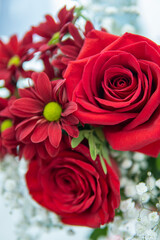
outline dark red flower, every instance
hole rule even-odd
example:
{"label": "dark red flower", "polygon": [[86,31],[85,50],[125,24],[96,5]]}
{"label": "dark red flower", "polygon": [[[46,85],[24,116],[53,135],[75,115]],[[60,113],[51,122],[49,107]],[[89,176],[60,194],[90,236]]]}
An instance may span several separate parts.
{"label": "dark red flower", "polygon": [[84,33],[77,28],[73,23],[69,23],[65,25],[63,29],[60,31],[64,32],[64,36],[67,32],[69,36],[66,40],[61,39],[57,45],[57,46],[59,50],[57,53],[57,55],[55,55],[53,60],[52,63],[53,66],[56,67],[61,70],[65,70],[69,62],[74,60],[77,58],[82,47],[84,42],[84,37],[94,28],[91,22],[87,21],[85,27],[85,31]]}
{"label": "dark red flower", "polygon": [[61,78],[60,74],[57,75],[55,70],[54,69],[52,64],[51,64],[53,56],[57,53],[58,47],[57,43],[58,44],[66,33],[67,33],[67,28],[63,26],[67,25],[67,23],[72,22],[72,21],[74,17],[73,12],[74,14],[74,8],[70,9],[72,10],[67,10],[66,7],[62,8],[58,14],[58,21],[56,22],[52,16],[48,15],[45,16],[46,21],[40,23],[40,25],[36,27],[32,27],[32,30],[34,34],[39,36],[40,40],[39,41],[34,43],[34,47],[35,51],[40,53],[40,57],[39,58],[43,61],[44,65],[44,72],[48,75],[51,80],[52,77],[52,79],[60,76],[60,78]]}
{"label": "dark red flower", "polygon": [[78,106],[78,110],[75,114],[83,124],[101,125],[105,126],[104,130],[105,136],[110,145],[116,150],[125,151],[138,151],[154,157],[158,156],[160,149],[160,97],[160,50],[159,46],[150,40],[142,36],[127,33],[120,37],[101,31],[92,30],[88,35],[82,48],[77,60],[70,62],[65,72],[66,84],[67,92],[69,100],[76,102]]}
{"label": "dark red flower", "polygon": [[54,212],[60,216],[62,222],[66,224],[86,226],[96,228],[113,220],[115,213],[115,209],[119,206],[120,198],[120,186],[118,178],[113,169],[106,163],[107,169],[107,175],[104,174],[101,166],[99,156],[94,162],[90,156],[89,149],[81,144],[73,151],[70,147],[62,151],[47,165],[40,164],[40,159],[31,162],[26,177],[28,189],[34,200],[44,207]]}
{"label": "dark red flower", "polygon": [[[20,98],[14,101],[10,108],[10,110],[13,115],[21,118],[21,120],[16,127],[16,133],[17,139],[21,142],[25,144],[31,144],[29,145],[32,149],[36,149],[33,145],[37,145],[36,147],[40,156],[46,157],[45,152],[52,156],[59,151],[59,145],[61,141],[62,137],[62,129],[66,131],[69,136],[76,137],[78,136],[78,129],[76,125],[78,124],[78,119],[71,114],[77,110],[77,105],[72,102],[68,102],[65,86],[65,80],[57,80],[51,82],[45,73],[33,73],[32,78],[34,82],[34,86],[27,89],[19,89]],[[45,149],[41,146],[44,145]]]}
{"label": "dark red flower", "polygon": [[0,79],[4,79],[6,87],[11,84],[15,85],[17,80],[20,76],[25,77],[30,77],[31,75],[31,71],[24,71],[22,64],[26,61],[30,60],[33,56],[34,55],[29,52],[29,48],[30,50],[32,46],[32,33],[31,31],[27,33],[26,34],[22,40],[18,41],[18,39],[16,35],[14,35],[10,38],[8,43],[5,43],[0,40]]}
{"label": "dark red flower", "polygon": [[56,46],[56,45],[59,41],[59,39],[63,37],[65,33],[63,32],[61,35],[61,31],[64,25],[69,22],[73,22],[72,21],[74,17],[73,12],[74,14],[74,8],[70,9],[72,10],[67,10],[65,6],[64,8],[62,8],[58,14],[58,21],[56,22],[52,16],[48,15],[45,16],[46,21],[41,23],[40,24],[40,25],[36,27],[32,27],[32,29],[33,33],[41,37],[41,40],[35,44],[35,47],[42,51],[42,52],[48,50],[48,49],[53,50]]}
{"label": "dark red flower", "polygon": [[0,112],[0,156],[1,158],[6,154],[8,153],[13,155],[17,155],[17,149],[18,143],[16,139],[15,132],[15,120],[12,114],[10,113],[9,108],[12,103],[14,100],[12,97],[10,100],[2,99],[0,99],[1,103],[5,101],[5,108],[3,108]]}
{"label": "dark red flower", "polygon": [[[76,59],[84,42],[84,38],[91,29],[93,29],[91,22],[87,21],[85,28],[85,32],[83,34],[75,25],[74,21],[76,20],[76,16],[74,16],[74,8],[67,10],[65,6],[63,9],[61,9],[58,15],[58,21],[56,22],[53,17],[49,15],[45,15],[46,21],[41,23],[38,27],[32,27],[33,33],[39,36],[41,40],[34,44],[35,51],[40,51],[40,58],[44,63],[45,68],[44,72],[51,78],[60,77],[61,79],[63,70],[65,70],[67,66],[69,61]],[[54,68],[58,69],[58,71],[54,71]]]}

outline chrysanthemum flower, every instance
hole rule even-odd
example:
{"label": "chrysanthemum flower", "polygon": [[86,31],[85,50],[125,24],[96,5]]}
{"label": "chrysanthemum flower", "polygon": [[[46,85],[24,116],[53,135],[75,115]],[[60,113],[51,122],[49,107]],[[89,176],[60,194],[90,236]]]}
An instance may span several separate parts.
{"label": "chrysanthemum flower", "polygon": [[4,42],[0,40],[0,79],[4,79],[5,80],[5,84],[6,88],[9,84],[15,85],[17,80],[20,76],[25,77],[30,77],[32,72],[30,71],[25,71],[22,66],[23,62],[30,60],[33,56],[28,50],[32,47],[32,33],[31,31],[27,33],[26,34],[22,40],[18,41],[18,39],[16,35],[14,35],[10,38],[8,43],[4,43]]}
{"label": "chrysanthemum flower", "polygon": [[[33,73],[32,78],[34,82],[34,87],[30,87],[29,89],[19,89],[20,98],[14,101],[10,109],[11,113],[16,116],[22,119],[19,123],[16,128],[16,134],[18,141],[19,141],[25,144],[30,144],[30,149],[36,147],[32,145],[36,145],[38,151],[40,155],[45,157],[45,152],[52,156],[54,155],[54,153],[58,148],[62,138],[62,130],[64,130],[69,136],[74,137],[78,137],[78,130],[77,125],[79,121],[72,113],[77,110],[77,105],[72,102],[68,102],[65,86],[65,80],[57,80],[51,82],[48,77],[45,73]],[[45,145],[45,151],[43,154],[44,149]]]}
{"label": "chrysanthemum flower", "polygon": [[57,52],[58,48],[58,44],[66,33],[67,33],[67,29],[65,26],[69,23],[73,21],[74,17],[73,12],[74,14],[74,8],[70,9],[72,10],[67,10],[65,6],[64,8],[62,8],[58,14],[58,21],[55,21],[55,20],[52,16],[48,15],[45,16],[45,21],[41,23],[37,26],[32,27],[33,34],[34,34],[39,37],[39,41],[34,43],[34,47],[35,51],[40,53],[40,59],[43,61],[44,65],[44,72],[48,75],[50,79],[53,78],[61,76],[59,75],[61,74],[56,75],[52,63],[51,65],[52,59],[52,58]]}
{"label": "chrysanthemum flower", "polygon": [[74,8],[70,9],[72,10],[67,10],[65,6],[64,8],[62,8],[58,14],[58,21],[56,22],[52,16],[48,15],[45,16],[46,21],[41,23],[40,24],[40,25],[36,27],[32,27],[32,29],[33,33],[41,37],[41,39],[35,46],[39,48],[40,51],[45,51],[49,49],[53,49],[52,50],[56,47],[56,45],[59,41],[59,39],[63,37],[65,33],[63,32],[61,33],[63,26],[69,22],[73,22],[72,21],[74,17],[73,12],[74,14]]}
{"label": "chrysanthemum flower", "polygon": [[9,108],[9,107],[13,100],[13,98],[9,99],[11,100],[4,99],[0,99],[1,104],[0,105],[4,104],[5,106],[0,112],[0,156],[2,159],[4,155],[8,153],[13,155],[17,155],[17,147],[18,143],[15,136],[15,121],[13,115],[10,113]]}
{"label": "chrysanthemum flower", "polygon": [[[68,10],[64,6],[60,11],[58,15],[58,19],[57,23],[52,16],[48,15],[45,16],[46,20],[36,27],[32,27],[32,32],[40,37],[40,41],[34,44],[35,51],[40,51],[40,58],[44,63],[45,71],[50,78],[58,77],[62,78],[62,73],[67,67],[69,61],[76,59],[80,51],[84,41],[84,36],[86,36],[88,32],[94,28],[91,22],[87,21],[85,28],[85,32],[83,33],[75,26],[74,21],[78,16],[74,16],[74,12],[75,8]],[[54,66],[59,71],[54,71]]]}
{"label": "chrysanthemum flower", "polygon": [[84,38],[88,33],[90,31],[94,28],[91,22],[89,21],[87,21],[85,27],[85,32],[82,33],[73,23],[69,23],[65,25],[61,31],[63,34],[61,35],[65,35],[66,33],[70,36],[65,40],[61,39],[61,40],[58,44],[57,42],[57,47],[60,51],[60,55],[59,52],[54,58],[52,62],[52,64],[55,68],[56,67],[61,70],[65,70],[69,62],[74,60],[77,58],[80,51],[84,42]]}

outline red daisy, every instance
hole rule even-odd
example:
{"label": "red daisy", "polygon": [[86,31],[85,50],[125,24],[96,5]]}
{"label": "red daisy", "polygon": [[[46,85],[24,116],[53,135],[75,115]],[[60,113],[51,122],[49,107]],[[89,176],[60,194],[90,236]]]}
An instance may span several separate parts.
{"label": "red daisy", "polygon": [[69,136],[74,137],[78,137],[78,130],[77,125],[79,121],[76,117],[71,114],[77,110],[77,105],[72,102],[68,102],[65,86],[65,80],[50,81],[48,77],[45,73],[33,73],[32,78],[34,82],[34,87],[30,87],[29,89],[19,89],[20,98],[14,101],[10,108],[11,113],[16,116],[22,119],[16,127],[16,133],[17,139],[21,142],[25,144],[29,144],[30,148],[35,150],[35,144],[39,154],[45,158],[47,151],[50,156],[53,156],[58,149],[60,143],[62,138],[62,130],[68,133]]}
{"label": "red daisy", "polygon": [[4,42],[0,40],[0,79],[4,79],[6,83],[5,84],[6,88],[9,84],[13,84],[15,87],[16,82],[20,76],[25,77],[30,77],[32,72],[30,71],[24,71],[23,66],[22,67],[23,62],[30,60],[33,56],[33,54],[29,53],[29,49],[31,49],[32,45],[32,33],[31,31],[27,33],[21,41],[18,41],[18,39],[16,35],[14,35],[10,38],[8,43],[4,43]]}
{"label": "red daisy", "polygon": [[58,21],[56,22],[52,16],[48,15],[45,16],[46,21],[41,23],[40,24],[40,25],[36,27],[32,27],[32,31],[36,34],[42,38],[39,42],[35,44],[35,47],[38,47],[39,50],[43,52],[49,49],[51,50],[52,49],[53,51],[59,41],[64,35],[64,30],[61,34],[62,27],[69,22],[73,22],[72,21],[74,17],[73,12],[74,14],[74,8],[70,9],[72,10],[67,10],[65,6],[64,8],[62,8],[58,14]]}
{"label": "red daisy", "polygon": [[53,59],[52,58],[57,52],[58,48],[58,44],[66,33],[68,31],[66,27],[65,27],[68,23],[73,21],[74,17],[73,12],[74,14],[74,8],[70,9],[72,10],[67,10],[65,6],[64,8],[62,8],[58,14],[58,21],[56,22],[52,16],[48,15],[44,16],[46,20],[36,27],[32,27],[32,30],[34,34],[39,36],[41,40],[35,43],[34,42],[34,46],[35,52],[40,52],[40,59],[43,61],[44,65],[44,72],[48,75],[50,79],[52,78],[60,77],[60,74],[57,75],[57,73],[54,69],[52,64],[51,63]]}
{"label": "red daisy", "polygon": [[[79,17],[74,16],[74,8],[67,10],[65,6],[63,9],[61,9],[58,15],[59,21],[57,22],[49,15],[45,15],[46,21],[42,23],[36,27],[32,27],[33,33],[34,33],[42,38],[40,41],[34,44],[35,51],[40,51],[40,58],[44,63],[45,71],[50,78],[54,78],[57,77],[62,78],[62,73],[65,69],[69,61],[76,59],[80,51],[84,41],[84,37],[86,36],[89,31],[93,29],[93,26],[91,22],[87,21],[85,28],[85,32],[83,34],[74,24],[75,20]],[[54,71],[54,66],[59,71]]]}
{"label": "red daisy", "polygon": [[64,36],[67,32],[69,35],[68,39],[64,40],[62,39],[57,44],[57,48],[60,50],[54,58],[52,62],[52,65],[57,68],[61,70],[65,70],[69,62],[74,60],[77,58],[80,51],[84,42],[84,39],[88,32],[95,28],[94,27],[90,21],[87,21],[85,27],[85,31],[84,33],[79,30],[73,23],[69,23],[65,25],[61,31],[63,34]]}
{"label": "red daisy", "polygon": [[[0,161],[6,153],[7,152],[5,147],[4,149],[4,147],[2,144],[2,142],[1,133],[0,136]],[[0,98],[0,113],[7,105],[7,99]]]}
{"label": "red daisy", "polygon": [[12,104],[13,98],[12,98],[8,101],[5,99],[0,99],[1,103],[4,103],[5,100],[5,108],[3,108],[0,112],[0,156],[1,158],[6,154],[8,153],[13,155],[17,155],[17,147],[18,143],[15,136],[15,121],[13,116],[10,112],[9,110],[9,106]]}

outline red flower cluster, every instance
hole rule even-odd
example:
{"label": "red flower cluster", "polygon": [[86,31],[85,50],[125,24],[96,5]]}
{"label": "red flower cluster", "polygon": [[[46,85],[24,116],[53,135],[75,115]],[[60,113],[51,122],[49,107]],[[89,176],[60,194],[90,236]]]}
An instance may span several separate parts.
{"label": "red flower cluster", "polygon": [[[66,68],[69,62],[76,59],[80,51],[84,41],[82,35],[86,36],[88,32],[93,29],[92,23],[88,21],[86,22],[85,31],[83,34],[74,24],[75,20],[78,17],[74,15],[74,8],[67,10],[65,6],[58,14],[58,19],[57,23],[50,15],[45,15],[46,21],[42,23],[36,27],[32,27],[33,34],[38,35],[41,41],[34,43],[35,52],[40,52],[40,59],[42,59],[45,67],[45,71],[50,78],[59,77],[61,78],[63,72]],[[52,71],[54,66],[59,71]]]}
{"label": "red flower cluster", "polygon": [[27,33],[21,41],[18,41],[17,35],[13,35],[10,39],[8,43],[5,43],[0,40],[0,79],[4,79],[5,81],[5,86],[9,88],[14,88],[16,87],[16,83],[20,76],[25,78],[31,76],[31,71],[25,71],[23,68],[23,64],[25,61],[29,61],[33,56],[29,51],[32,47],[32,33],[31,31]]}
{"label": "red flower cluster", "polygon": [[[0,42],[0,79],[5,79],[5,86],[12,90],[12,96],[8,99],[0,99],[0,154],[1,158],[7,153],[25,157],[29,162],[29,168],[25,178],[31,195],[38,203],[59,215],[62,221],[67,224],[79,225],[93,227],[98,227],[113,220],[115,213],[120,201],[119,180],[115,172],[119,172],[115,163],[111,166],[105,161],[106,151],[106,140],[114,149],[124,151],[138,151],[156,157],[160,151],[160,47],[148,39],[141,36],[127,33],[120,37],[101,31],[94,30],[92,23],[86,21],[85,30],[80,30],[75,23],[78,17],[75,13],[75,9],[67,10],[65,6],[59,13],[57,22],[50,16],[46,14],[46,20],[38,26],[34,27],[19,41],[16,35],[10,38],[8,43]],[[38,53],[43,65],[40,73],[29,71],[25,71],[23,63],[30,60]],[[23,89],[17,89],[16,83],[21,77],[33,79],[33,85]],[[71,148],[71,140],[73,145],[74,140],[80,143],[75,149]],[[94,154],[96,149],[99,155],[95,157],[95,161],[92,160]],[[96,148],[92,155],[91,145]],[[107,174],[102,170],[107,168]],[[39,40],[35,41],[35,35]]]}
{"label": "red flower cluster", "polygon": [[[30,193],[35,200],[43,206],[59,215],[62,221],[67,224],[80,225],[92,227],[98,227],[113,220],[115,214],[115,210],[118,206],[120,201],[119,182],[114,165],[112,167],[104,162],[108,174],[104,173],[101,165],[104,158],[101,156],[97,156],[95,161],[93,161],[90,154],[87,140],[82,142],[79,146],[74,149],[71,148],[71,140],[78,137],[80,131],[91,126],[84,126],[85,123],[93,123],[85,121],[81,118],[81,107],[89,110],[82,114],[85,119],[92,119],[94,125],[103,123],[97,121],[99,114],[99,109],[88,101],[92,100],[90,86],[94,92],[100,90],[95,74],[93,82],[89,82],[91,72],[96,73],[96,70],[91,66],[88,71],[83,73],[82,69],[87,69],[102,49],[106,40],[109,44],[118,37],[106,38],[102,40],[103,44],[98,45],[95,40],[95,54],[92,59],[87,59],[94,53],[89,45],[87,41],[92,38],[93,24],[87,21],[84,30],[80,30],[75,23],[78,17],[75,13],[74,8],[68,11],[65,7],[58,13],[58,21],[55,21],[51,16],[47,15],[46,20],[38,26],[33,28],[26,34],[22,40],[18,40],[16,35],[12,36],[7,43],[0,41],[0,79],[4,79],[6,88],[13,89],[12,96],[8,99],[0,99],[0,155],[1,159],[7,153],[17,155],[21,158],[23,155],[29,162],[29,168],[26,175],[26,179]],[[31,60],[37,52],[43,64],[41,72],[24,71],[24,62]],[[32,79],[33,85],[23,89],[17,89],[17,82],[22,77]],[[122,84],[116,78],[112,85],[117,85],[121,87],[127,83],[122,79]],[[98,111],[90,117],[89,114],[94,109]],[[39,37],[39,41],[35,41],[34,35]],[[103,68],[102,70],[99,78],[103,77]],[[84,102],[84,91],[87,96]],[[133,86],[135,83],[135,78],[133,78]],[[107,79],[104,85],[107,86]],[[127,119],[122,117],[122,121]],[[83,82],[80,78],[84,78]],[[131,113],[127,115],[135,115]]]}

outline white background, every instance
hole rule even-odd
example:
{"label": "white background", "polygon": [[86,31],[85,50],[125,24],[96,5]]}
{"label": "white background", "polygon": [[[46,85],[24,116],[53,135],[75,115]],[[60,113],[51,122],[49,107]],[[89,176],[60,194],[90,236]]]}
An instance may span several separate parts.
{"label": "white background", "polygon": [[[21,35],[28,30],[31,25],[36,25],[43,20],[44,15],[47,13],[52,14],[56,13],[59,8],[65,4],[68,6],[72,6],[74,1],[68,0],[0,0],[0,36],[4,35],[9,36],[14,33],[18,32],[20,36]],[[160,44],[160,0],[139,0],[139,4],[141,11],[141,18],[142,34],[150,38]],[[0,240],[15,240],[14,231],[14,227],[15,215],[11,216],[9,213],[9,209],[5,207],[4,201],[0,195]],[[44,234],[40,240],[51,240],[49,239],[58,240],[62,240],[60,239],[69,240],[75,239],[78,240],[85,240],[87,235],[86,228],[76,228],[77,233],[76,236],[72,236],[66,235],[66,231],[58,231],[54,230],[52,234],[48,235]]]}

